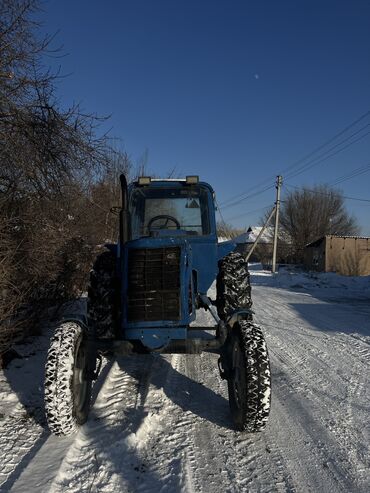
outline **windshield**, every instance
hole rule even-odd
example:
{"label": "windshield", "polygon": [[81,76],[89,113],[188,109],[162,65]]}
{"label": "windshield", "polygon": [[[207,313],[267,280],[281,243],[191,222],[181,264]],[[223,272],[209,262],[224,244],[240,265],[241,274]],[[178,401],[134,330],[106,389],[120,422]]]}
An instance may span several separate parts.
{"label": "windshield", "polygon": [[178,230],[187,235],[205,235],[210,233],[208,206],[208,193],[204,188],[198,187],[170,188],[158,188],[141,187],[133,190],[130,201],[131,221],[132,239],[150,235],[155,231],[164,230],[173,231]]}

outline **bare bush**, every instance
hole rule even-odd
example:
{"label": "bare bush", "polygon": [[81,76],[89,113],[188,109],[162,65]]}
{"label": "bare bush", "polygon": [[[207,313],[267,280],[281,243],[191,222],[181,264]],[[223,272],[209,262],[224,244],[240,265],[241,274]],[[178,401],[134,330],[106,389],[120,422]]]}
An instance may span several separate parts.
{"label": "bare bush", "polygon": [[230,239],[235,238],[243,233],[247,230],[240,228],[236,228],[233,226],[224,222],[225,221],[219,221],[221,222],[217,222],[217,233],[218,237],[226,238]]}
{"label": "bare bush", "polygon": [[56,75],[42,69],[41,57],[50,46],[50,39],[40,39],[37,31],[38,25],[34,20],[38,5],[35,0],[0,0],[0,295],[0,354],[12,340],[34,325],[46,308],[60,305],[65,301],[80,295],[85,288],[88,274],[96,246],[107,240],[114,240],[117,234],[116,221],[109,212],[111,206],[119,204],[119,189],[118,176],[120,172],[130,173],[131,164],[128,156],[112,148],[107,136],[97,137],[100,119],[82,112],[77,105],[65,110],[60,108],[54,95]]}

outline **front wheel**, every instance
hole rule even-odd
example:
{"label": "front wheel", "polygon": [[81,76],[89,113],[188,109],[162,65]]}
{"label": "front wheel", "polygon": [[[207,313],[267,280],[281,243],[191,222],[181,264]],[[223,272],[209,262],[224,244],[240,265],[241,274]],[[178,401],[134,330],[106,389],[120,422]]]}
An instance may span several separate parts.
{"label": "front wheel", "polygon": [[248,270],[248,264],[240,253],[234,251],[219,261],[218,265],[219,269],[216,282],[217,294],[216,304],[219,317],[225,322],[236,310],[245,309],[250,309],[252,305],[251,296],[250,276]]}
{"label": "front wheel", "polygon": [[237,429],[241,431],[254,432],[262,430],[267,423],[270,409],[271,393],[271,378],[268,351],[261,328],[250,321],[244,320],[235,324],[232,330],[229,341],[228,362],[229,370],[228,381],[229,403],[234,423]]}
{"label": "front wheel", "polygon": [[46,363],[44,391],[46,416],[50,431],[56,435],[62,436],[69,435],[87,420],[90,405],[91,393],[91,381],[85,378],[87,357],[82,328],[76,322],[65,322],[57,327],[51,341]]}

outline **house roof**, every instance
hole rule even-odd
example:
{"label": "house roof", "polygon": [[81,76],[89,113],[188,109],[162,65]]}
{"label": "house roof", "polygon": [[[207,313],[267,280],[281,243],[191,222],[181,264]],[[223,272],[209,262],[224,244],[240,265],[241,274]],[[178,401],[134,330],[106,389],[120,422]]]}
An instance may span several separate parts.
{"label": "house roof", "polygon": [[354,239],[365,239],[369,241],[370,237],[362,236],[339,235],[325,235],[308,244],[305,245],[305,248],[310,247],[316,247],[320,245],[322,241],[326,238],[335,238]]}
{"label": "house roof", "polygon": [[[248,230],[235,238],[234,237],[234,241],[238,244],[250,243],[253,244],[256,240],[262,229],[262,227],[258,226],[253,226],[248,228]],[[260,243],[272,243],[273,233],[273,228],[268,227],[263,233],[259,240]]]}

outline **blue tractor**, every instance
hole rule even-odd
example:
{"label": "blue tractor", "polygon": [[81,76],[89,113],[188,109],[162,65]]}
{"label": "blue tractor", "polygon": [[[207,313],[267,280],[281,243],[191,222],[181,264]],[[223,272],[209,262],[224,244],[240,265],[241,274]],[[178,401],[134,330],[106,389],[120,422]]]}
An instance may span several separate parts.
{"label": "blue tractor", "polygon": [[[167,180],[142,177],[128,186],[125,176],[121,174],[122,204],[120,211],[120,236],[118,244],[108,244],[105,251],[98,256],[91,272],[87,306],[87,317],[65,317],[55,330],[48,354],[45,377],[45,407],[49,428],[55,435],[69,435],[87,420],[90,404],[92,382],[97,378],[102,354],[121,355],[160,353],[176,353],[191,354],[206,351],[219,353],[220,378],[227,380],[231,413],[236,429],[251,432],[262,430],[267,421],[270,407],[270,369],[267,348],[261,329],[253,322],[251,295],[248,267],[242,255],[234,251],[233,242],[218,243],[216,229],[214,192],[209,184],[199,181],[198,176],[189,176],[185,179]],[[214,326],[199,327],[193,325],[199,308],[208,310],[214,320]],[[217,296],[213,300],[207,294],[215,279]]]}

